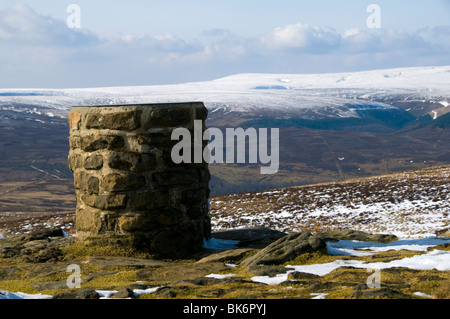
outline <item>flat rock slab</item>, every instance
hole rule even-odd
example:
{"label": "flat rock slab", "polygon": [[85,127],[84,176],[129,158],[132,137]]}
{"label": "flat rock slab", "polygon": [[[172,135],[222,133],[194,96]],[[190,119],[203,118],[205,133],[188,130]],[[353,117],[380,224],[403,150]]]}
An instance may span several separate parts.
{"label": "flat rock slab", "polygon": [[88,257],[87,262],[107,267],[110,266],[125,266],[138,267],[138,268],[151,266],[152,267],[158,267],[167,266],[168,263],[158,260],[148,259],[144,259],[125,257],[117,257],[100,256],[96,257]]}
{"label": "flat rock slab", "polygon": [[214,238],[224,240],[235,240],[239,241],[238,247],[243,248],[253,248],[260,249],[265,247],[277,240],[287,235],[287,233],[267,228],[259,227],[249,228],[229,230],[214,232],[210,235]]}
{"label": "flat rock slab", "polygon": [[319,234],[318,235],[320,238],[326,241],[349,240],[363,241],[370,242],[377,242],[386,243],[393,242],[399,239],[395,235],[385,234],[372,234],[361,231],[353,230],[336,230],[334,231],[330,231]]}
{"label": "flat rock slab", "polygon": [[228,250],[210,255],[203,258],[196,262],[199,263],[216,262],[235,261],[241,259],[244,255],[253,250],[252,248],[239,248],[241,249],[236,249]]}

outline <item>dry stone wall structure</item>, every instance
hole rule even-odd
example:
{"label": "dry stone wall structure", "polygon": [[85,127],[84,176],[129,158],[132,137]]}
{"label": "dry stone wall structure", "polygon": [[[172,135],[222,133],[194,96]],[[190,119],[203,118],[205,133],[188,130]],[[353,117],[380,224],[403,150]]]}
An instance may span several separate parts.
{"label": "dry stone wall structure", "polygon": [[111,106],[72,107],[69,116],[70,138],[69,166],[74,175],[74,181],[77,204],[76,217],[77,240],[84,240],[109,237],[127,239],[136,249],[145,250],[162,257],[178,257],[194,252],[202,247],[204,239],[210,237],[211,229],[208,211],[209,183],[210,175],[207,162],[175,164],[171,158],[172,147],[180,141],[170,139],[174,128],[182,127],[194,131],[194,120],[202,120],[204,131],[207,110],[201,102],[188,103],[123,105]]}

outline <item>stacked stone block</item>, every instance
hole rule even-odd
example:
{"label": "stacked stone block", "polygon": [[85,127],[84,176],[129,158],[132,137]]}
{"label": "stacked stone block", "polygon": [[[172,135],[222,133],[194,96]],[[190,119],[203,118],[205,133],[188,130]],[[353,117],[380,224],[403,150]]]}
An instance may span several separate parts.
{"label": "stacked stone block", "polygon": [[112,106],[72,107],[69,116],[70,138],[69,166],[74,175],[74,181],[77,204],[76,219],[77,238],[81,240],[110,237],[128,239],[136,249],[145,250],[160,256],[177,257],[196,251],[202,247],[204,238],[209,238],[211,229],[208,211],[209,183],[210,176],[207,163],[186,163],[176,164],[172,161],[171,154],[172,147],[180,141],[170,139],[173,129],[180,127],[189,129],[193,137],[194,120],[202,120],[204,131],[207,111],[203,103],[190,103],[152,104]]}

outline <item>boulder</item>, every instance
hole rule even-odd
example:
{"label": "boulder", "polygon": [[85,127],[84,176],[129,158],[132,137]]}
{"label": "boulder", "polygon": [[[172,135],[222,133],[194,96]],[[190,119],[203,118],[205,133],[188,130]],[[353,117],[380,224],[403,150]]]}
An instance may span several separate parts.
{"label": "boulder", "polygon": [[130,298],[135,298],[136,296],[134,292],[129,288],[124,288],[119,290],[117,290],[119,291],[112,296],[114,298],[123,298],[121,299]]}
{"label": "boulder", "polygon": [[287,233],[267,228],[261,227],[256,227],[252,228],[236,229],[232,230],[220,231],[212,233],[211,237],[218,239],[225,240],[236,240],[240,242],[236,246],[243,248],[255,248],[259,249],[263,248],[277,240],[287,235]]}
{"label": "boulder", "polygon": [[245,254],[246,254],[253,250],[254,249],[246,248],[242,248],[240,249],[236,249],[228,250],[217,253],[212,254],[208,256],[204,257],[198,261],[196,262],[198,263],[219,262],[233,262],[238,260],[245,256]]}
{"label": "boulder", "polygon": [[241,265],[245,266],[262,265],[278,265],[292,260],[305,253],[310,253],[323,250],[326,250],[326,243],[318,237],[308,232],[299,232],[301,233],[296,233],[285,236],[279,239],[260,251],[256,254],[244,260]]}
{"label": "boulder", "polygon": [[386,234],[372,234],[361,231],[353,230],[334,230],[318,234],[317,236],[326,241],[349,240],[386,243],[393,242],[399,239],[394,235]]}
{"label": "boulder", "polygon": [[98,299],[101,297],[100,296],[95,290],[91,289],[74,289],[76,290],[71,290],[61,293],[57,294],[52,297],[52,299]]}

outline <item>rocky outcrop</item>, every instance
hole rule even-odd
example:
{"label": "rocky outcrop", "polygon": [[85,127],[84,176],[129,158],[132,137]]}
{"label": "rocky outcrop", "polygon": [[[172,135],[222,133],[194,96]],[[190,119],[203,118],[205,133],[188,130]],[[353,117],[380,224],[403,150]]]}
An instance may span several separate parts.
{"label": "rocky outcrop", "polygon": [[[50,230],[0,239],[0,299],[8,297],[9,292],[2,290],[23,291],[33,294],[37,292],[58,299],[137,298],[247,298],[310,298],[314,297],[368,299],[430,298],[414,294],[414,292],[422,292],[435,298],[448,298],[447,272],[434,269],[422,270],[397,267],[382,269],[380,288],[369,287],[368,280],[371,273],[366,269],[347,266],[340,267],[325,275],[317,275],[298,271],[291,267],[286,267],[282,264],[302,254],[320,251],[325,246],[320,234],[300,233],[283,236],[262,249],[252,248],[236,248],[224,251],[209,249],[202,252],[204,258],[179,260],[175,261],[152,259],[147,256],[112,256],[110,250],[104,251],[105,255],[89,255],[87,251],[80,252],[77,248],[79,244],[74,237],[57,236],[64,232]],[[68,271],[68,266],[74,264],[80,267],[80,288],[70,288],[67,281],[74,273]],[[254,280],[253,276],[284,277],[288,271],[286,280],[277,284],[268,284]],[[400,257],[400,253],[388,254],[381,252],[372,256],[369,260],[389,260]],[[308,255],[308,264],[323,263],[325,255],[312,253]],[[53,258],[43,258],[49,249],[53,249],[57,252]],[[292,265],[301,264],[305,259],[297,258]],[[401,256],[411,258],[411,252],[404,251]],[[227,239],[238,241],[237,237],[228,236]],[[242,229],[239,233],[243,240],[245,233]],[[268,229],[263,233],[271,233]],[[357,259],[366,257],[350,257]]]}
{"label": "rocky outcrop", "polygon": [[361,231],[353,230],[349,229],[347,230],[337,230],[325,232],[318,235],[322,239],[326,241],[349,240],[363,241],[370,242],[377,242],[386,243],[393,242],[399,239],[394,235],[388,234],[372,234]]}
{"label": "rocky outcrop", "polygon": [[73,238],[67,238],[63,236],[65,234],[59,229],[56,230],[40,231],[29,234],[19,235],[2,239],[0,241],[0,258],[18,258],[26,262],[38,263],[53,262],[60,260],[62,256],[61,248],[69,244],[74,242]]}
{"label": "rocky outcrop", "polygon": [[100,295],[94,290],[92,289],[77,289],[73,290],[69,290],[65,292],[60,293],[53,296],[52,299],[100,299]]}
{"label": "rocky outcrop", "polygon": [[251,228],[236,229],[226,230],[213,232],[212,235],[213,238],[224,240],[234,240],[238,241],[237,247],[253,248],[257,249],[264,248],[275,241],[289,234],[279,231],[268,228],[262,227],[249,227]]}
{"label": "rocky outcrop", "polygon": [[[73,171],[77,202],[76,223],[77,239],[84,240],[90,238],[114,236],[123,236],[129,238],[134,248],[145,250],[153,253],[157,256],[175,258],[191,253],[201,248],[204,238],[210,236],[211,228],[208,212],[209,182],[210,176],[207,163],[205,161],[175,164],[170,153],[179,140],[172,140],[171,135],[175,128],[185,128],[192,132],[196,123],[200,123],[200,129],[204,132],[207,110],[202,102],[190,103],[85,107],[72,107],[69,115],[70,139],[69,167]],[[192,137],[192,147],[205,146],[207,141],[200,141],[201,145],[196,145]]]}
{"label": "rocky outcrop", "polygon": [[254,255],[244,260],[241,265],[245,266],[262,265],[278,265],[292,260],[304,253],[310,253],[326,249],[326,243],[318,237],[308,232],[299,232],[301,233],[296,233],[285,236],[274,242]]}

